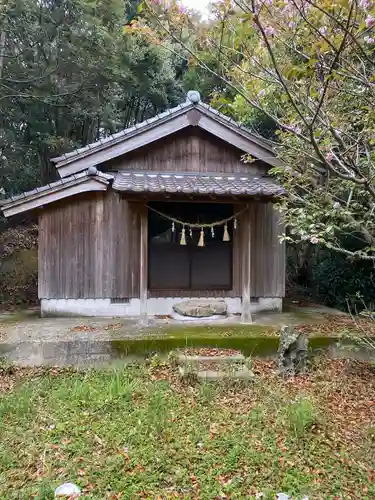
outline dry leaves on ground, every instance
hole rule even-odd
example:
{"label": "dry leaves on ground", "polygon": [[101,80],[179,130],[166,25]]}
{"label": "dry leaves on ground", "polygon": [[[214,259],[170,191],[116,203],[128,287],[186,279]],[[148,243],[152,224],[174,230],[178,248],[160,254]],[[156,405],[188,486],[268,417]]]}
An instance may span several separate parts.
{"label": "dry leaves on ground", "polygon": [[112,323],[114,324],[109,324],[104,327],[104,330],[119,330],[122,326],[122,324],[120,323]]}
{"label": "dry leaves on ground", "polygon": [[336,315],[324,314],[324,322],[309,324],[301,324],[296,327],[297,330],[308,335],[321,336],[329,336],[336,337],[346,332],[355,332],[359,335],[366,333],[366,335],[375,336],[375,321],[364,317],[357,316],[354,322],[353,318],[348,315]]}
{"label": "dry leaves on ground", "polygon": [[95,327],[88,325],[80,325],[78,326],[73,327],[69,330],[72,332],[91,332],[99,330]]}
{"label": "dry leaves on ground", "polygon": [[181,350],[181,354],[188,356],[218,356],[222,357],[229,356],[238,356],[242,355],[240,350],[231,349],[211,348],[186,348]]}

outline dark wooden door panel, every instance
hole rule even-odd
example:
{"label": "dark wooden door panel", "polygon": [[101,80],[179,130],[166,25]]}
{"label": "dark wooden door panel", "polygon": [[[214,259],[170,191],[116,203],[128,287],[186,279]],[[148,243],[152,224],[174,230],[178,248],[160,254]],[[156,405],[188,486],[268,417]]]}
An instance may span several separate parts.
{"label": "dark wooden door panel", "polygon": [[174,244],[162,244],[158,245],[153,245],[149,250],[149,289],[188,289],[190,280],[189,275],[189,256],[186,247]]}
{"label": "dark wooden door panel", "polygon": [[198,247],[193,250],[191,254],[191,289],[195,290],[198,289],[202,290],[217,289],[232,289],[232,247],[230,242],[221,242],[211,243],[202,248]]}

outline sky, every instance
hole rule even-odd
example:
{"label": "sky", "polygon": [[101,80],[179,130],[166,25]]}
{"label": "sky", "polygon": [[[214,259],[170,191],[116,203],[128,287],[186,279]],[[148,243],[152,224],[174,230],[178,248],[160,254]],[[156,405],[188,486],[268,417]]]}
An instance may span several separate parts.
{"label": "sky", "polygon": [[182,0],[182,3],[188,7],[199,11],[204,12],[209,2],[209,0]]}

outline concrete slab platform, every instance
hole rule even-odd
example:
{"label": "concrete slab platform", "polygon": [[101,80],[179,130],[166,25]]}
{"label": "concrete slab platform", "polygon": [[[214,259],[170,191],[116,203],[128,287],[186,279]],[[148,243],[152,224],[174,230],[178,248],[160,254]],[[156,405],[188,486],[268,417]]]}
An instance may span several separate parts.
{"label": "concrete slab platform", "polygon": [[319,306],[319,309],[292,307],[283,312],[274,312],[254,314],[252,324],[242,326],[239,316],[232,316],[223,320],[188,323],[177,321],[171,318],[151,318],[147,327],[141,327],[136,319],[114,318],[66,317],[40,318],[36,309],[0,313],[0,342],[12,342],[16,343],[24,341],[50,342],[67,341],[110,340],[136,338],[144,338],[150,336],[174,336],[194,334],[195,330],[199,336],[199,328],[204,328],[205,332],[218,326],[223,333],[224,328],[241,330],[241,335],[262,334],[269,334],[272,328],[276,329],[286,324],[291,325],[320,323],[328,321],[326,315],[343,314],[342,312]]}

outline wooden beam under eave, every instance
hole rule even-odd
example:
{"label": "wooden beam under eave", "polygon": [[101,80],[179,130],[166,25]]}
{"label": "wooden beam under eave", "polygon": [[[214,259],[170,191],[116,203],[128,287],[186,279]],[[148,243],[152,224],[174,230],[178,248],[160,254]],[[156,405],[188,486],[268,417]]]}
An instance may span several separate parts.
{"label": "wooden beam under eave", "polygon": [[250,208],[249,206],[243,215],[243,220],[241,221],[242,235],[242,249],[241,253],[242,267],[242,302],[241,323],[252,323],[251,306],[251,227]]}
{"label": "wooden beam under eave", "polygon": [[[235,204],[252,203],[252,197],[246,197],[243,199],[235,195],[224,196],[222,195],[216,195],[216,199],[212,199],[210,194],[202,195],[191,194],[183,193],[184,194],[178,193],[173,195],[162,193],[149,193],[145,197],[143,193],[128,192],[115,190],[119,195],[125,198],[129,201],[138,202],[142,201],[145,202],[162,202],[195,203],[205,203],[228,204]],[[265,197],[264,202],[270,201]]]}
{"label": "wooden beam under eave", "polygon": [[148,212],[147,205],[142,205],[140,208],[140,289],[139,293],[140,299],[140,309],[139,324],[142,326],[147,326],[148,324],[147,306],[148,292],[147,288],[148,284]]}

